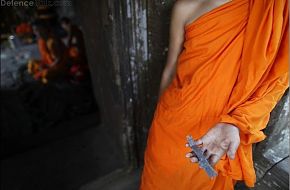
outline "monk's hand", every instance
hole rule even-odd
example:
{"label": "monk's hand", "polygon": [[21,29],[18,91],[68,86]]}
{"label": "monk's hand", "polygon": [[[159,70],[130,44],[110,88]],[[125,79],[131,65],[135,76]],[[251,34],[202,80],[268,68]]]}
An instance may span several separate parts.
{"label": "monk's hand", "polygon": [[[231,124],[225,123],[218,123],[206,133],[203,137],[196,141],[197,145],[201,147],[202,151],[204,152],[204,156],[208,159],[209,163],[213,166],[217,163],[224,154],[227,154],[230,159],[234,159],[238,147],[240,143],[239,129],[235,126]],[[193,152],[191,152],[186,154],[186,157],[191,158],[189,159],[193,162],[198,162],[197,158]],[[188,147],[188,144],[185,145]]]}

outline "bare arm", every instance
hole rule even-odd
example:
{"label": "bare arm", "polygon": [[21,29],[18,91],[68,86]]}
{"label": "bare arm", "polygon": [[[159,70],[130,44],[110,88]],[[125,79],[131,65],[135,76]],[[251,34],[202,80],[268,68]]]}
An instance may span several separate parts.
{"label": "bare arm", "polygon": [[189,16],[187,8],[184,2],[180,1],[176,2],[173,8],[171,17],[170,30],[169,49],[168,51],[166,64],[162,75],[159,93],[159,98],[171,82],[176,72],[177,59],[181,51],[183,46],[184,36],[184,27],[188,17]]}

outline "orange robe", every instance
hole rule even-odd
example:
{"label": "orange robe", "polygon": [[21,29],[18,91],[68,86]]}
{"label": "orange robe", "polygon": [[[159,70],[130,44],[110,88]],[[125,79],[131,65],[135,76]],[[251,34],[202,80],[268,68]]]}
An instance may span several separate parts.
{"label": "orange robe", "polygon": [[[68,54],[63,43],[59,40],[55,38],[51,37],[50,38],[46,40],[42,39],[43,38],[38,39],[38,43],[39,51],[41,56],[41,60],[30,60],[28,65],[28,69],[30,73],[32,73],[35,79],[37,80],[41,78],[43,79],[46,78],[55,78],[65,76],[67,72]],[[58,60],[57,65],[52,64],[56,61],[54,60]]]}
{"label": "orange robe", "polygon": [[[184,48],[178,58],[176,76],[160,98],[155,111],[147,142],[145,153],[143,170],[140,189],[145,190],[232,190],[236,180],[244,180],[247,186],[253,187],[256,179],[252,157],[252,144],[262,140],[266,137],[261,130],[265,128],[268,121],[270,113],[285,91],[288,85],[288,0],[234,0],[216,8],[200,17],[185,27],[185,35]],[[210,180],[204,170],[198,168],[198,164],[192,163],[184,155],[191,150],[185,147],[186,137],[189,133],[196,139],[201,138],[212,127],[219,122],[232,123],[240,129],[241,143],[237,151],[235,159],[231,161],[225,154],[215,166],[219,176]]]}
{"label": "orange robe", "polygon": [[42,68],[52,64],[54,61],[48,48],[46,40],[42,38],[39,38],[37,42],[39,51],[40,52],[41,60],[39,60],[31,59],[28,63],[28,72],[32,74],[35,79],[37,80],[42,77],[43,73],[42,70],[44,69]]}
{"label": "orange robe", "polygon": [[38,46],[41,57],[42,64],[47,65],[51,65],[54,61],[49,50],[47,46],[47,41],[41,38],[39,39],[38,40]]}
{"label": "orange robe", "polygon": [[16,33],[21,35],[22,34],[32,34],[33,32],[32,26],[30,24],[23,22],[17,26],[16,29]]}

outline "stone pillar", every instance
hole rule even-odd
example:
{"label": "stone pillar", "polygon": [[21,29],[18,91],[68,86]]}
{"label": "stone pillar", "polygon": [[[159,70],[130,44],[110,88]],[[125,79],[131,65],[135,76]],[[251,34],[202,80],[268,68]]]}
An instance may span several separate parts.
{"label": "stone pillar", "polygon": [[84,32],[89,64],[93,81],[93,86],[96,98],[99,105],[103,121],[112,137],[121,156],[121,159],[125,166],[134,167],[138,165],[140,158],[138,144],[140,143],[138,133],[140,117],[144,115],[142,109],[139,105],[143,103],[146,88],[145,85],[148,57],[147,34],[147,12],[146,8],[147,4],[145,0],[139,0],[135,1],[131,0],[122,1],[104,0],[97,1],[93,0],[89,0],[85,2],[74,1],[76,15]]}

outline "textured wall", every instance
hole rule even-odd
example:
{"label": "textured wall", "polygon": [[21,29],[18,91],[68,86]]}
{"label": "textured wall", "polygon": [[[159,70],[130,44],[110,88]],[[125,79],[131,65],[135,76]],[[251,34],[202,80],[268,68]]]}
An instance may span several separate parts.
{"label": "textured wall", "polygon": [[[114,4],[112,1],[99,0],[101,1],[89,0],[85,1],[74,1],[74,5],[77,17],[84,32],[85,42],[95,95],[100,108],[102,122],[107,128],[108,135],[112,136],[110,141],[114,142],[116,148],[113,151],[120,155],[116,160],[116,162],[125,163],[124,154],[120,140],[120,135],[123,129],[123,116],[124,118],[123,100],[125,93],[121,89],[120,78],[121,74],[120,67],[120,63],[123,63],[127,61],[125,54],[126,50],[121,48],[124,47],[122,35],[123,33],[121,23],[114,15],[120,12],[114,13],[120,9],[114,7],[117,3]],[[121,30],[117,32],[120,38],[116,39],[116,30]]]}

